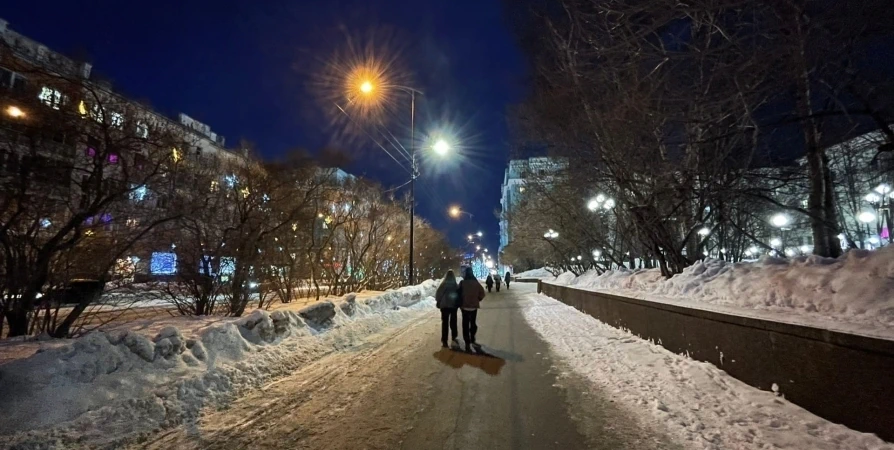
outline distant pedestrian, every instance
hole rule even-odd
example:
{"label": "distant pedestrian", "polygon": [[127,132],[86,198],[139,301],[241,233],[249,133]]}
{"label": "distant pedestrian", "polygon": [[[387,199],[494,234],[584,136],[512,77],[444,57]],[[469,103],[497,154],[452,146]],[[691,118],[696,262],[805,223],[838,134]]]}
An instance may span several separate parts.
{"label": "distant pedestrian", "polygon": [[477,332],[477,313],[481,302],[485,296],[484,289],[475,277],[471,269],[468,269],[465,273],[463,279],[460,283],[459,288],[460,292],[462,315],[462,328],[466,352],[472,352],[471,345],[478,347],[475,337]]}
{"label": "distant pedestrian", "polygon": [[443,347],[448,347],[447,339],[448,337],[448,325],[451,332],[453,342],[458,345],[457,310],[460,304],[459,284],[452,269],[448,271],[440,284],[436,292],[436,306],[441,310],[441,341]]}
{"label": "distant pedestrian", "polygon": [[497,275],[493,277],[495,284],[496,291],[499,292],[501,288],[502,281],[500,277]]}
{"label": "distant pedestrian", "polygon": [[506,285],[507,291],[509,288],[511,278],[511,275],[509,271],[508,270],[505,274],[504,280]]}
{"label": "distant pedestrian", "polygon": [[487,291],[491,293],[494,283],[494,279],[490,273],[487,277],[485,282],[487,287]]}

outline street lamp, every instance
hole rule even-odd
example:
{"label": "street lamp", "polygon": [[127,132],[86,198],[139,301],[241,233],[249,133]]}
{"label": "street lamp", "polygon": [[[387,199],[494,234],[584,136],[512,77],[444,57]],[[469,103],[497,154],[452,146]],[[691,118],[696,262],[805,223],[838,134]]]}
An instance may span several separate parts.
{"label": "street lamp", "polygon": [[[392,88],[403,91],[410,94],[411,98],[410,105],[410,154],[411,170],[410,191],[410,224],[409,251],[409,263],[408,284],[413,286],[415,277],[414,270],[414,242],[415,220],[415,180],[419,174],[416,155],[415,134],[415,100],[417,94],[422,95],[421,91],[410,87],[397,85],[387,85],[383,84],[382,87],[387,88]],[[371,97],[376,90],[376,86],[373,80],[364,77],[358,87],[361,94],[367,97]],[[446,141],[437,146],[446,152]],[[440,154],[440,150],[436,149],[434,150]]]}
{"label": "street lamp", "polygon": [[450,145],[443,139],[438,139],[432,147],[435,152],[439,155],[444,156],[448,153],[450,149]]}
{"label": "street lamp", "polygon": [[697,231],[700,236],[708,236],[711,232],[711,230],[710,229],[706,227],[703,227]]}
{"label": "street lamp", "polygon": [[558,237],[559,235],[560,234],[552,229],[549,229],[544,235],[545,238],[549,239],[553,239]]}
{"label": "street lamp", "polygon": [[[464,211],[458,206],[454,205],[449,208],[448,213],[451,217],[456,218],[457,218],[462,214],[468,215],[471,219],[473,216],[471,213]],[[470,240],[472,239],[472,235],[469,235],[468,238]]]}
{"label": "street lamp", "polygon": [[484,234],[480,231],[479,230],[476,234],[480,239],[483,235]]}
{"label": "street lamp", "polygon": [[876,215],[873,213],[869,211],[863,211],[858,215],[858,219],[859,221],[867,224],[872,222],[876,219]]}
{"label": "street lamp", "polygon": [[782,228],[788,225],[790,221],[788,217],[784,214],[775,214],[771,219],[771,224],[778,228]]}
{"label": "street lamp", "polygon": [[602,194],[598,194],[598,195],[589,200],[587,204],[587,208],[591,211],[596,211],[602,208],[607,210],[611,209],[615,206],[615,202],[612,198],[607,198]]}
{"label": "street lamp", "polygon": [[16,106],[9,106],[6,110],[6,114],[13,118],[21,118],[25,116],[25,112]]}

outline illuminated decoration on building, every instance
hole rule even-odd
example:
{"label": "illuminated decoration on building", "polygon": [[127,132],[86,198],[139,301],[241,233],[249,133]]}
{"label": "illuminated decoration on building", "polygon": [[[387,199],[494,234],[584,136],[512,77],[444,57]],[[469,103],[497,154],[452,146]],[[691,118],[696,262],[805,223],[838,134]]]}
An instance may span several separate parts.
{"label": "illuminated decoration on building", "polygon": [[87,106],[86,108],[86,103],[82,100],[81,100],[78,105],[78,112],[82,115],[87,115],[88,113]]}
{"label": "illuminated decoration on building", "polygon": [[153,252],[151,257],[150,266],[150,272],[155,275],[172,275],[177,273],[177,256],[175,253],[163,252]]}
{"label": "illuminated decoration on building", "polygon": [[172,148],[171,159],[172,157],[173,162],[177,163],[178,162],[182,159],[182,156],[180,150],[176,148]]}
{"label": "illuminated decoration on building", "polygon": [[117,276],[127,278],[131,278],[134,276],[136,269],[136,263],[139,262],[139,258],[134,256],[130,257],[117,259],[113,269],[113,273]]}
{"label": "illuminated decoration on building", "polygon": [[52,224],[52,223],[48,218],[44,218],[40,220],[40,226],[45,229],[50,227]]}
{"label": "illuminated decoration on building", "polygon": [[225,182],[229,188],[233,188],[236,184],[237,183],[237,179],[235,175],[231,174],[224,177]]}

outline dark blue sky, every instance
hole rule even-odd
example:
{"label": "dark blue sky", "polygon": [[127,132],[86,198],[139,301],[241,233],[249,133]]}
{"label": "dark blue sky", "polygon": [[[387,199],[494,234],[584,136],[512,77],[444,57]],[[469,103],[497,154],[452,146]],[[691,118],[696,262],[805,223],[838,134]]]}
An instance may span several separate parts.
{"label": "dark blue sky", "polygon": [[[432,159],[417,187],[418,213],[449,234],[454,243],[460,244],[468,232],[480,229],[485,233],[485,244],[495,250],[498,245],[498,222],[493,212],[499,207],[500,185],[508,156],[508,138],[505,114],[507,105],[520,99],[524,75],[522,58],[504,21],[501,0],[390,0],[368,1],[207,0],[195,1],[164,0],[130,5],[119,0],[18,2],[0,10],[0,16],[10,22],[10,27],[63,53],[88,56],[97,72],[112,80],[116,89],[147,102],[170,116],[182,112],[208,124],[234,146],[242,137],[255,142],[264,157],[273,158],[297,147],[314,151],[331,144],[357,156],[349,170],[393,186],[404,183],[407,175],[389,158],[366,142],[335,141],[328,117],[309,81],[322,63],[345,41],[341,28],[356,36],[379,35],[392,28],[390,44],[382,46],[382,52],[402,47],[401,63],[413,73],[413,84],[427,94],[419,105],[419,129],[426,129],[446,117],[459,132],[463,156],[450,161],[449,170],[432,170]],[[445,211],[454,202],[473,214],[475,219],[450,220]]]}

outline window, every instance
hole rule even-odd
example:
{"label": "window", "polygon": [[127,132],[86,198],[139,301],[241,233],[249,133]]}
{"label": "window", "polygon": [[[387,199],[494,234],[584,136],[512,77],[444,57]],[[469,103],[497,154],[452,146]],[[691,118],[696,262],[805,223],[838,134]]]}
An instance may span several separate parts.
{"label": "window", "polygon": [[0,69],[0,87],[7,87],[5,88],[11,87],[14,75],[11,71],[1,68]]}
{"label": "window", "polygon": [[62,104],[63,97],[60,91],[49,87],[43,86],[38,97],[42,103],[53,108],[54,109],[58,110]]}
{"label": "window", "polygon": [[131,199],[137,202],[144,200],[147,194],[147,189],[145,185],[137,186],[133,185],[131,186],[132,190],[130,196]]}
{"label": "window", "polygon": [[111,125],[115,127],[122,127],[124,123],[124,118],[122,114],[117,112],[112,112],[110,115]]}
{"label": "window", "polygon": [[150,265],[150,272],[155,275],[173,275],[177,273],[177,256],[175,253],[163,252],[153,252],[151,256]]}
{"label": "window", "polygon": [[12,91],[24,91],[26,84],[26,79],[20,75],[14,73],[12,83]]}
{"label": "window", "polygon": [[147,139],[149,133],[148,126],[145,122],[138,121],[136,125],[136,127],[135,132],[138,137],[143,139]]}
{"label": "window", "polygon": [[104,120],[104,112],[102,108],[98,105],[94,105],[91,109],[90,114],[93,119],[101,124]]}

